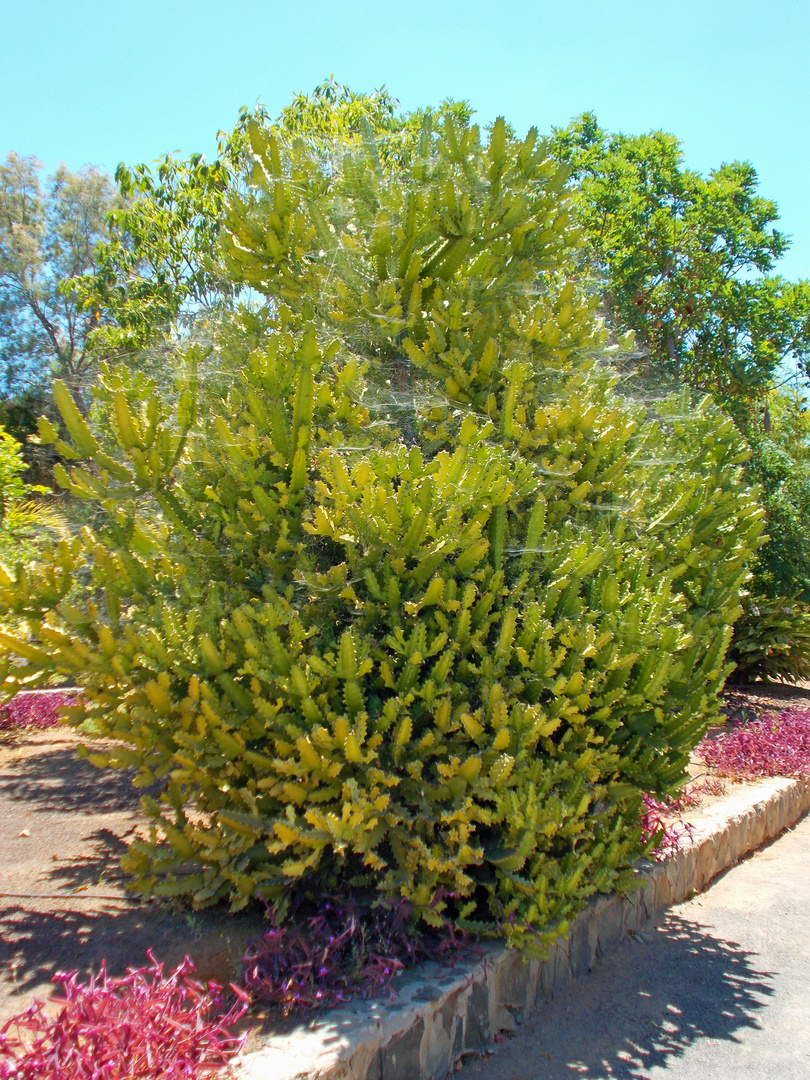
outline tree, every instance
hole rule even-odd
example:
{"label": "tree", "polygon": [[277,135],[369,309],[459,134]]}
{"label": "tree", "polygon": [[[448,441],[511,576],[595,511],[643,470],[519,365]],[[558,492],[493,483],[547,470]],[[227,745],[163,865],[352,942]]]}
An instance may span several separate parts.
{"label": "tree", "polygon": [[787,368],[807,375],[810,363],[810,281],[790,282],[772,272],[789,241],[777,228],[777,204],[760,196],[754,167],[744,162],[725,163],[705,177],[684,167],[681,147],[675,136],[659,131],[640,136],[612,135],[600,128],[593,114],[587,113],[552,135],[555,154],[572,168],[584,240],[579,271],[602,297],[603,310],[616,330],[633,329],[642,354],[630,358],[626,394],[660,398],[668,388],[682,383],[710,394],[731,416],[748,441],[747,477],[758,490],[767,515],[767,539],[756,560],[750,591],[743,594],[743,616],[735,631],[733,657],[743,674],[779,673],[791,678],[807,668],[810,615],[802,601],[810,600],[810,476],[801,446],[803,426],[801,411],[773,394]]}
{"label": "tree", "polygon": [[42,445],[36,437],[38,429],[38,418],[44,415],[55,421],[58,416],[48,383],[37,383],[8,397],[0,398],[0,426],[20,444],[27,467],[26,479],[34,484],[53,485],[53,467],[58,457],[50,446]]}
{"label": "tree", "polygon": [[304,139],[311,144],[318,143],[334,146],[336,140],[349,140],[360,132],[366,122],[378,136],[397,134],[402,130],[402,118],[397,112],[398,101],[392,97],[384,86],[368,94],[355,92],[348,86],[338,83],[333,75],[315,88],[312,94],[300,92],[294,95],[290,104],[282,109],[274,126],[277,132],[283,131],[288,137]]}
{"label": "tree", "polygon": [[110,315],[96,308],[85,308],[78,302],[82,280],[95,272],[98,246],[107,236],[106,215],[120,203],[109,178],[90,166],[74,174],[61,165],[42,189],[39,161],[10,153],[0,169],[0,375],[4,397],[47,383],[55,375],[65,380],[79,401],[83,401],[83,387],[95,361],[89,346],[90,335]]}
{"label": "tree", "polygon": [[407,113],[398,112],[399,103],[384,86],[368,94],[356,92],[330,77],[309,94],[299,92],[283,110],[270,129],[282,140],[300,138],[329,155],[339,146],[343,148],[363,137],[364,129],[371,129],[381,160],[406,166],[417,147],[424,126],[440,125],[443,117],[449,113],[458,124],[465,125],[471,123],[473,111],[467,102],[446,98],[436,107],[421,107]]}
{"label": "tree", "polygon": [[767,517],[767,538],[753,567],[754,577],[743,603],[743,617],[735,624],[731,655],[740,677],[746,680],[778,678],[796,682],[807,678],[810,673],[810,538],[807,531],[810,520],[810,423],[805,400],[796,388],[772,391],[767,400],[766,423],[760,426],[750,425],[747,433],[750,450],[747,473],[757,485]]}
{"label": "tree", "polygon": [[760,489],[760,495],[768,517],[768,542],[763,546],[756,564],[752,591],[755,597],[784,598],[810,605],[810,425],[806,401],[795,391],[784,390],[771,392],[767,399],[768,429],[751,425],[747,433],[751,454],[747,467],[748,473]]}
{"label": "tree", "polygon": [[108,219],[109,236],[98,249],[96,271],[81,283],[82,308],[105,312],[104,325],[94,329],[93,347],[100,352],[121,354],[136,351],[167,336],[200,310],[208,311],[228,302],[230,292],[213,259],[224,194],[232,180],[233,164],[229,142],[220,140],[220,156],[209,164],[198,153],[185,160],[166,155],[153,171],[143,163],[132,168],[120,163],[115,174],[122,199]]}
{"label": "tree", "polygon": [[584,271],[595,276],[611,321],[620,329],[632,328],[652,365],[672,379],[711,392],[717,401],[743,415],[766,396],[782,363],[789,360],[806,367],[810,358],[810,282],[792,283],[770,273],[788,245],[788,238],[773,225],[779,219],[776,203],[759,195],[755,169],[747,162],[725,163],[705,177],[684,167],[681,145],[673,135],[658,131],[639,136],[609,134],[600,128],[593,114],[587,113],[553,135],[554,152],[570,166],[578,191],[579,217],[585,233]]}
{"label": "tree", "polygon": [[799,465],[810,466],[810,407],[806,398],[801,392],[798,380],[792,380],[773,390],[767,399],[767,414],[764,425],[766,431],[779,448],[785,451]]}

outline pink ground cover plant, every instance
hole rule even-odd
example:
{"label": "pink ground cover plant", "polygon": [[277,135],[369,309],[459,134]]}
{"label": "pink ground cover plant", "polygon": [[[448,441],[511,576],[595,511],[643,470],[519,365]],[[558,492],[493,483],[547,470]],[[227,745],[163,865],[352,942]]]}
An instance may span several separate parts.
{"label": "pink ground cover plant", "polygon": [[688,785],[674,798],[660,800],[647,793],[643,793],[642,839],[646,842],[657,837],[650,852],[652,858],[660,861],[680,850],[684,842],[691,839],[694,833],[692,825],[682,817],[683,812],[699,806],[705,796],[723,795],[726,787],[718,777],[709,777]]}
{"label": "pink ground cover plant", "polygon": [[20,694],[9,702],[0,706],[0,734],[22,729],[31,729],[38,730],[57,726],[59,717],[67,707],[75,703],[79,692],[73,688],[60,691],[35,691]]}
{"label": "pink ground cover plant", "polygon": [[348,897],[326,897],[309,916],[299,910],[287,925],[273,925],[259,938],[250,943],[243,959],[243,985],[253,1000],[279,1009],[285,1015],[305,1013],[317,1008],[332,1007],[356,998],[363,1000],[390,990],[396,975],[424,960],[452,963],[456,957],[481,951],[471,939],[450,924],[431,932],[414,928],[408,903],[373,906]]}
{"label": "pink ground cover plant", "polygon": [[681,817],[680,810],[684,807],[680,800],[662,801],[645,792],[642,797],[643,802],[642,819],[642,839],[645,843],[653,840],[653,845],[649,856],[656,860],[663,860],[680,850],[686,840],[691,838],[693,831],[692,826]]}
{"label": "pink ground cover plant", "polygon": [[810,709],[792,708],[778,714],[768,713],[760,718],[736,726],[731,730],[713,738],[704,738],[696,752],[705,763],[719,774],[734,779],[749,779],[771,776],[802,777],[810,776]]}
{"label": "pink ground cover plant", "polygon": [[0,1080],[182,1080],[203,1080],[228,1074],[229,1066],[245,1040],[231,1031],[248,1007],[247,994],[235,986],[227,998],[224,988],[212,982],[204,986],[190,978],[195,967],[188,958],[172,973],[164,976],[162,967],[149,952],[150,966],[129,970],[125,977],[111,978],[102,964],[100,973],[83,984],[75,972],[58,974],[53,980],[61,986],[61,996],[50,1001],[58,1010],[46,1009],[38,1002],[0,1028]]}

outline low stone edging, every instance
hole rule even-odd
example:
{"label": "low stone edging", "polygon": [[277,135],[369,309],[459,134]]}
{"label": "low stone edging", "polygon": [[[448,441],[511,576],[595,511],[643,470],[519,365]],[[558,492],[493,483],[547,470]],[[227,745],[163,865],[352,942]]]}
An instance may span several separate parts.
{"label": "low stone edging", "polygon": [[639,864],[638,873],[647,883],[629,896],[597,896],[574,920],[568,937],[553,943],[547,959],[523,962],[517,953],[497,945],[484,946],[482,959],[461,969],[427,963],[396,980],[396,997],[355,1003],[328,1012],[314,1023],[303,1025],[289,1035],[267,1038],[262,1047],[245,1055],[238,1072],[239,1080],[443,1080],[464,1056],[490,1047],[497,1033],[515,1028],[528,1013],[566,988],[573,979],[587,973],[600,957],[612,952],[627,933],[640,930],[671,905],[683,901],[745,855],[796,823],[810,808],[810,781],[773,778],[746,788],[692,815],[693,839],[665,862]]}

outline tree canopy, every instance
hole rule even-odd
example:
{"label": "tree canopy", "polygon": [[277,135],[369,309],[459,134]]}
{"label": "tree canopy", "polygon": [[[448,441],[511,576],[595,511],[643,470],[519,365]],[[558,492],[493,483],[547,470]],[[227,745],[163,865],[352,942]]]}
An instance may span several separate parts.
{"label": "tree canopy", "polygon": [[593,113],[586,113],[552,135],[555,154],[571,166],[585,238],[583,268],[603,293],[606,312],[615,326],[633,329],[649,360],[673,379],[709,391],[720,403],[738,412],[765,398],[783,361],[791,361],[807,372],[810,359],[810,282],[790,282],[771,273],[790,241],[777,227],[777,203],[758,194],[758,176],[750,162],[726,162],[704,176],[684,166],[682,146],[675,136],[659,130],[638,136],[608,133],[599,126]]}
{"label": "tree canopy", "polygon": [[64,378],[74,393],[81,396],[81,387],[94,360],[88,343],[93,330],[116,317],[114,311],[96,306],[85,307],[79,301],[80,288],[86,276],[95,272],[97,247],[107,236],[106,215],[121,203],[109,177],[89,166],[74,174],[61,165],[42,187],[40,163],[34,158],[22,158],[12,152],[0,167],[0,381],[0,392],[6,397],[47,382],[53,376]]}
{"label": "tree canopy", "polygon": [[[233,303],[236,291],[219,264],[217,244],[227,192],[244,192],[250,155],[246,129],[253,122],[288,145],[303,139],[330,170],[336,145],[362,140],[365,129],[373,133],[383,165],[405,165],[417,149],[421,129],[449,111],[462,125],[471,119],[469,104],[447,100],[437,108],[402,112],[386,87],[361,94],[329,77],[310,94],[298,93],[274,120],[261,105],[241,111],[233,130],[219,133],[215,158],[164,156],[155,166],[119,164],[117,198],[109,181],[93,169],[74,175],[61,170],[43,195],[35,161],[10,155],[2,174],[3,230],[0,236],[2,322],[0,336],[7,394],[48,378],[55,371],[77,386],[90,363],[88,341],[98,356],[137,351],[162,340],[200,315]],[[633,329],[655,377],[704,389],[741,418],[760,407],[786,360],[806,373],[810,359],[810,283],[787,281],[773,270],[790,241],[778,228],[777,204],[759,194],[756,170],[747,162],[724,163],[705,177],[685,167],[679,140],[661,130],[634,137],[604,131],[591,112],[552,132],[551,151],[569,167],[584,239],[580,271],[602,295],[604,312],[615,329]]]}

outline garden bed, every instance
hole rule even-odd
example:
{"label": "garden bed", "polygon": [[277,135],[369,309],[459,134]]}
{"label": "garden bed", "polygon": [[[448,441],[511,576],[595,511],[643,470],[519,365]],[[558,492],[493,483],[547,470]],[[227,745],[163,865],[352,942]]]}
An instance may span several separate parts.
{"label": "garden bed", "polygon": [[123,772],[97,769],[75,756],[80,737],[62,728],[20,733],[0,743],[0,959],[0,1023],[27,1006],[35,997],[44,998],[52,992],[51,979],[56,971],[77,969],[82,977],[96,971],[104,958],[112,975],[122,975],[128,967],[144,964],[149,947],[169,966],[179,964],[185,954],[192,956],[201,977],[227,981],[236,976],[244,946],[265,924],[261,913],[233,916],[223,911],[185,912],[165,902],[142,903],[130,896],[118,865],[124,846],[145,826],[130,776]]}
{"label": "garden bed", "polygon": [[810,683],[793,684],[785,683],[755,682],[757,683],[729,683],[723,694],[723,711],[730,720],[748,720],[761,715],[768,711],[779,712],[787,708],[810,708]]}
{"label": "garden bed", "polygon": [[[128,894],[117,864],[125,844],[146,827],[126,771],[98,770],[75,756],[80,737],[59,727],[5,732],[0,742],[0,841],[5,855],[0,871],[0,1023],[51,991],[54,972],[76,969],[81,979],[98,970],[103,959],[114,977],[143,964],[149,948],[170,968],[190,954],[201,978],[227,982],[237,977],[246,942],[268,928],[261,911],[235,916],[215,909],[193,914],[163,901],[142,903]],[[303,1021],[283,1017],[279,1010],[253,1007],[244,1061],[245,1077],[315,1076],[359,1080],[400,1075],[438,1077],[466,1054],[485,1052],[499,1031],[513,1027],[517,1017],[587,969],[622,938],[734,862],[748,850],[787,827],[810,805],[808,782],[768,779],[739,784],[726,780],[723,794],[702,792],[700,807],[682,812],[693,828],[672,859],[640,869],[647,882],[633,900],[599,897],[578,917],[568,939],[555,945],[547,962],[523,965],[515,954],[493,946],[457,959],[455,965],[426,964],[399,975],[388,991],[368,1002],[354,1001],[334,1010],[322,1010]],[[760,685],[734,690],[728,699],[729,728],[755,711],[810,705],[810,689]],[[691,770],[698,786],[707,771],[698,761]]]}
{"label": "garden bed", "polygon": [[666,861],[639,865],[640,888],[632,897],[596,897],[574,921],[568,938],[554,944],[547,959],[523,963],[515,952],[487,945],[479,961],[450,970],[439,965],[426,965],[403,976],[396,985],[396,996],[352,1005],[325,1013],[281,1037],[253,1033],[239,1073],[240,1080],[405,1080],[442,1080],[467,1056],[489,1052],[502,1032],[514,1030],[528,1012],[563,991],[572,980],[587,973],[602,956],[612,952],[626,935],[639,932],[668,908],[707,886],[715,876],[794,823],[810,809],[810,781],[772,778],[730,786],[725,796],[692,813],[693,837]]}

